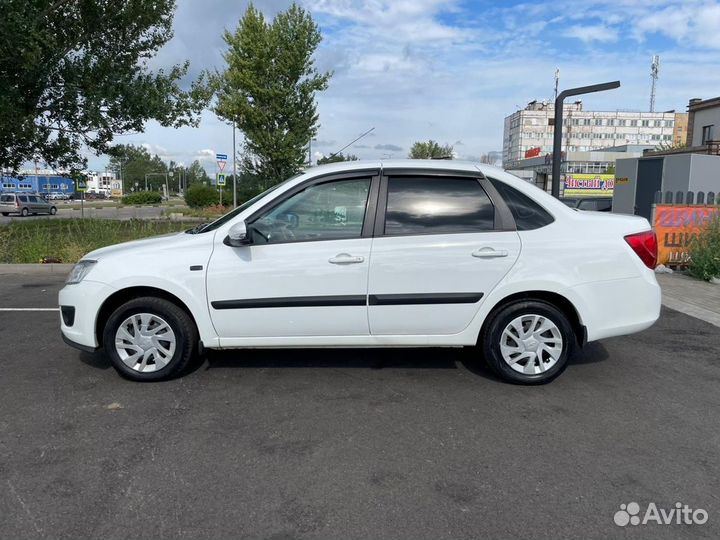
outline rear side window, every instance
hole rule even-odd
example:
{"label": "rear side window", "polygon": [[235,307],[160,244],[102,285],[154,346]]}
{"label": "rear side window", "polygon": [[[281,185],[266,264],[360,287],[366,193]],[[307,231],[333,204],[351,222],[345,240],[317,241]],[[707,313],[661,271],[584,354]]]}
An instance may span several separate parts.
{"label": "rear side window", "polygon": [[551,223],[555,220],[545,209],[523,193],[502,182],[492,178],[488,178],[495,188],[500,194],[512,213],[515,221],[517,230],[522,231],[538,229]]}
{"label": "rear side window", "polygon": [[21,202],[28,202],[28,197],[26,196],[18,196],[18,198],[20,201]]}
{"label": "rear side window", "polygon": [[466,233],[489,231],[494,230],[494,208],[489,198],[477,180],[473,178],[445,177],[402,176],[388,178],[388,191],[384,235],[408,235]]}

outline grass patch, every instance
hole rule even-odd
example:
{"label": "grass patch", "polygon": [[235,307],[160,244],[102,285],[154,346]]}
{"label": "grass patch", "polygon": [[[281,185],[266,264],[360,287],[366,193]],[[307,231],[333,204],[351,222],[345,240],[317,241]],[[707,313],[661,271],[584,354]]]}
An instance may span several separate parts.
{"label": "grass patch", "polygon": [[38,263],[44,258],[58,259],[64,263],[74,263],[87,253],[95,249],[122,242],[189,229],[188,225],[180,222],[139,220],[121,221],[97,219],[58,219],[51,220],[14,221],[6,226],[0,226],[0,263]]}

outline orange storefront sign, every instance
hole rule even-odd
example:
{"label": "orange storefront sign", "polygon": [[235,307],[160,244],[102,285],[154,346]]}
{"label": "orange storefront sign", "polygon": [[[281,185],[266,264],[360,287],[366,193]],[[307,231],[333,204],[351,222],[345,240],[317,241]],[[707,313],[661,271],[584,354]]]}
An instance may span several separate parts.
{"label": "orange storefront sign", "polygon": [[683,264],[688,261],[690,245],[705,228],[719,211],[718,207],[663,205],[657,205],[655,215],[654,226],[658,241],[658,264]]}

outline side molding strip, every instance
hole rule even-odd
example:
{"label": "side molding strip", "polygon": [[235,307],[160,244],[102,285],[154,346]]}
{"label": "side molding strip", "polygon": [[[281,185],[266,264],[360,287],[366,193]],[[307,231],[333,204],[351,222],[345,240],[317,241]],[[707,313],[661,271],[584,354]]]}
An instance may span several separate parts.
{"label": "side molding strip", "polygon": [[290,297],[267,298],[232,300],[211,301],[212,308],[220,310],[225,309],[277,308],[296,307],[352,306],[366,306],[366,295],[342,295],[340,296],[324,296]]}
{"label": "side molding strip", "polygon": [[369,295],[369,305],[415,305],[477,303],[483,297],[483,293],[430,293],[426,294],[391,294]]}

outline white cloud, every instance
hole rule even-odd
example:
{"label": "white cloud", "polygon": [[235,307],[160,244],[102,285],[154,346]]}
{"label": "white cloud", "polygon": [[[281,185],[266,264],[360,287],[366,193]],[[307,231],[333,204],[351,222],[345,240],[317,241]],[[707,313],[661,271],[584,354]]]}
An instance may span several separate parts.
{"label": "white cloud", "polygon": [[564,32],[565,36],[578,39],[586,43],[595,42],[615,42],[618,38],[618,31],[614,28],[603,25],[592,25],[586,26],[580,25],[576,25],[571,27]]}

